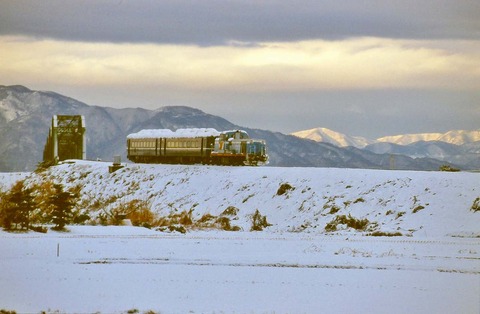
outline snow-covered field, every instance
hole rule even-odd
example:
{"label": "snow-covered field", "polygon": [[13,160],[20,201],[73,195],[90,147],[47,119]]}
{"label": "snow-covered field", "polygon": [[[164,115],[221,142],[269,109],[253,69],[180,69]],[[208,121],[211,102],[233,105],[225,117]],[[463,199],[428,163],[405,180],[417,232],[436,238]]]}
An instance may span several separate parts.
{"label": "snow-covered field", "polygon": [[[455,173],[306,168],[176,166],[170,165],[129,165],[112,174],[108,173],[108,164],[99,162],[78,162],[50,168],[46,173],[27,175],[27,183],[54,180],[67,186],[82,185],[82,204],[88,207],[89,198],[113,208],[118,203],[139,199],[148,201],[152,210],[160,215],[191,210],[196,219],[207,213],[219,216],[229,205],[239,208],[231,223],[242,228],[240,232],[212,230],[191,230],[185,234],[160,232],[144,228],[107,226],[69,226],[69,233],[7,233],[0,230],[0,308],[20,312],[58,311],[72,313],[100,312],[109,313],[125,312],[132,309],[165,313],[305,313],[331,312],[344,313],[480,313],[480,212],[471,211],[472,204],[480,195],[480,173]],[[325,232],[325,226],[340,214],[370,221],[369,231],[360,231],[339,223],[335,232]],[[272,225],[260,232],[250,232],[252,214],[258,209]],[[367,237],[372,231],[401,232],[402,237]],[[15,181],[13,174],[0,174],[0,184],[6,189]],[[292,187],[279,196],[279,187],[286,182]]]}
{"label": "snow-covered field", "polygon": [[2,251],[0,285],[0,303],[3,308],[16,310],[21,313],[59,310],[70,313],[111,313],[137,309],[142,312],[150,310],[159,313],[435,313],[480,313],[480,244],[478,239],[455,238],[425,239],[328,236],[285,233],[247,232],[192,232],[185,235],[160,233],[143,228],[127,227],[90,227],[74,226],[70,233],[26,234],[0,234],[0,246]]}

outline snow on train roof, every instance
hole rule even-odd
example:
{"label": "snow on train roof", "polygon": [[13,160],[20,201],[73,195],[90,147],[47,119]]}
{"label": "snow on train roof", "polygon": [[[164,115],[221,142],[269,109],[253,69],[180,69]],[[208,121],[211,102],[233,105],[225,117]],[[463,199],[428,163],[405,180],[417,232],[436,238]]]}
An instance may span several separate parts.
{"label": "snow on train roof", "polygon": [[201,137],[216,136],[220,135],[220,132],[213,128],[187,128],[185,129],[179,129],[175,131],[168,129],[145,129],[140,131],[136,133],[129,134],[126,139],[163,138],[190,138]]}

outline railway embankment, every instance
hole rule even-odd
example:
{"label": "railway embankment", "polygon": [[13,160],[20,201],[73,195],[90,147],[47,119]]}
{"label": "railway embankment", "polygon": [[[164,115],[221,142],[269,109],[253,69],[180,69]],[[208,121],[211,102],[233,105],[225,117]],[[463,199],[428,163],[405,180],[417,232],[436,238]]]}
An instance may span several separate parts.
{"label": "railway embankment", "polygon": [[[441,237],[445,236],[480,237],[480,213],[475,205],[480,196],[480,173],[461,173],[324,168],[234,167],[225,166],[128,164],[111,174],[108,169],[109,163],[103,162],[73,161],[49,168],[42,172],[17,175],[19,179],[25,179],[25,185],[35,187],[45,194],[50,184],[59,184],[79,194],[74,210],[85,218],[80,223],[114,225],[127,221],[157,230],[186,232],[199,229],[220,229],[229,231],[300,232],[304,233],[385,236]],[[17,178],[7,173],[1,173],[0,181],[5,192]]]}

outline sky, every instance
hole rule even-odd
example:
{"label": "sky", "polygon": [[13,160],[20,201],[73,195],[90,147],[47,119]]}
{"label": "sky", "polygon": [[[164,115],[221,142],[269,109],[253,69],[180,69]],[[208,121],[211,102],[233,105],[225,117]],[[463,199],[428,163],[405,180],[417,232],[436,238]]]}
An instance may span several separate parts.
{"label": "sky", "polygon": [[480,126],[480,2],[468,0],[365,0],[325,1],[296,0],[292,1],[214,0],[191,1],[181,0],[74,0],[0,0],[0,85],[23,85],[35,90],[54,91],[92,105],[120,108],[137,107],[152,109],[170,105],[190,106],[225,118],[238,125],[287,133],[318,127],[326,127],[342,133],[372,138],[407,133],[440,132],[456,129],[477,130]]}

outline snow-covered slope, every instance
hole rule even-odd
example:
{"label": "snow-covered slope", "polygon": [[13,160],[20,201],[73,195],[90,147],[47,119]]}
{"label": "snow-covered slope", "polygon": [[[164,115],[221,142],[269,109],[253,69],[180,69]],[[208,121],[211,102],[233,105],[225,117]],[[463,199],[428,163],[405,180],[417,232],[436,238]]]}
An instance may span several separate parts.
{"label": "snow-covered slope", "polygon": [[480,213],[471,211],[473,202],[480,196],[480,173],[463,173],[392,171],[325,168],[233,167],[130,164],[114,173],[108,173],[109,163],[79,161],[54,167],[41,174],[33,174],[26,180],[30,183],[51,180],[68,186],[81,186],[82,199],[79,203],[85,209],[90,209],[89,216],[94,219],[101,213],[136,199],[148,202],[152,211],[162,216],[191,210],[193,219],[200,219],[204,214],[219,215],[232,205],[238,209],[238,213],[231,218],[231,224],[249,232],[252,224],[252,215],[257,209],[273,225],[266,230],[280,232],[304,232],[325,233],[326,224],[337,221],[336,232],[351,234],[359,231],[339,222],[338,217],[345,215],[359,220],[368,219],[369,224],[365,233],[376,231],[389,232],[399,232],[404,235],[423,236],[444,236],[448,235],[471,236],[480,236]]}
{"label": "snow-covered slope", "polygon": [[429,133],[409,134],[390,136],[382,137],[375,140],[378,142],[387,142],[402,145],[407,145],[415,142],[424,141],[439,141],[457,145],[461,145],[478,141],[480,141],[480,130],[467,131],[465,130],[454,130],[444,133]]}
{"label": "snow-covered slope", "polygon": [[384,142],[396,144],[401,145],[407,145],[414,142],[423,141],[435,141],[439,139],[442,135],[441,133],[423,133],[419,134],[407,134],[388,136],[382,137],[377,139],[376,142]]}
{"label": "snow-covered slope", "polygon": [[363,137],[346,135],[326,128],[316,128],[295,132],[291,134],[298,137],[313,140],[319,142],[324,142],[332,144],[340,147],[353,146],[358,148],[362,148],[370,144],[374,143],[374,141],[367,139]]}

